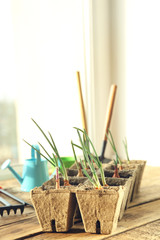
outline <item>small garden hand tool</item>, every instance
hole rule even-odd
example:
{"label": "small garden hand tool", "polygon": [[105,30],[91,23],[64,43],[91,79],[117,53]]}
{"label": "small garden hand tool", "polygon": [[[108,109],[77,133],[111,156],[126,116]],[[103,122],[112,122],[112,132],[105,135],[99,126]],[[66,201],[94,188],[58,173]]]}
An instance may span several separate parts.
{"label": "small garden hand tool", "polygon": [[[40,151],[40,149],[38,145],[33,145],[34,148],[32,148],[31,149],[31,159],[26,159],[24,164],[23,171],[23,175],[22,177],[10,166],[11,160],[7,160],[2,164],[1,169],[3,170],[7,168],[8,168],[21,184],[21,190],[24,191],[28,192],[35,187],[38,187],[42,185],[45,181],[49,180],[49,175],[48,171],[47,162],[46,160],[41,160]],[[37,148],[38,152],[36,151],[37,158],[36,156],[35,158],[35,152],[34,147],[36,150]]]}
{"label": "small garden hand tool", "polygon": [[1,192],[4,196],[5,195],[10,198],[13,199],[19,203],[21,204],[11,205],[13,204],[11,204],[3,198],[0,195],[0,202],[5,206],[1,206],[0,209],[0,215],[3,216],[4,211],[7,211],[8,216],[9,215],[11,210],[13,210],[15,214],[17,213],[17,209],[20,209],[21,213],[22,214],[24,210],[24,207],[28,205],[32,207],[33,207],[32,205],[18,198],[4,190],[0,187],[0,194]]}
{"label": "small garden hand tool", "polygon": [[111,160],[104,157],[104,155],[107,143],[107,138],[106,133],[108,133],[108,130],[110,125],[113,109],[115,98],[117,87],[117,85],[112,85],[110,89],[110,93],[109,98],[107,109],[106,118],[106,125],[104,138],[103,143],[101,155],[100,154],[99,158],[102,163],[107,163],[111,161]]}

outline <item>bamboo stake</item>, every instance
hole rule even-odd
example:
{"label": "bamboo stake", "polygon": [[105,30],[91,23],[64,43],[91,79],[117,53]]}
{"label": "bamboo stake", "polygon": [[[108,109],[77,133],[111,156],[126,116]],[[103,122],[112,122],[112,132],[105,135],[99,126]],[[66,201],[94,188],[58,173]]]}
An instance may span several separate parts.
{"label": "bamboo stake", "polygon": [[80,77],[80,72],[77,71],[76,74],[77,74],[77,78],[78,88],[80,103],[81,114],[82,122],[83,129],[85,129],[88,135],[88,132],[86,118],[84,104],[82,92]]}

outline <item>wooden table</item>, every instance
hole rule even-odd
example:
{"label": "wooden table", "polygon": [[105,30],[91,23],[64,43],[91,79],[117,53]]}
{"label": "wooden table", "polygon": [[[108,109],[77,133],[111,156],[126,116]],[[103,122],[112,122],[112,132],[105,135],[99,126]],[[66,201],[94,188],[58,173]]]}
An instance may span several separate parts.
{"label": "wooden table", "polygon": [[[131,203],[130,206],[125,213],[121,221],[118,222],[117,230],[111,235],[106,235],[85,233],[82,223],[78,223],[67,233],[46,233],[42,232],[39,224],[35,215],[34,209],[31,207],[26,207],[23,214],[18,213],[15,215],[12,211],[9,216],[6,213],[2,218],[0,215],[0,239],[5,240],[15,239],[44,240],[50,239],[55,240],[59,239],[70,240],[84,240],[82,239],[89,240],[87,239],[94,240],[134,240],[132,239],[141,240],[160,240],[160,167],[152,167],[146,166],[144,173],[140,190],[134,202]],[[19,184],[16,179],[12,179],[14,180],[0,181],[0,185],[4,189],[23,200],[31,204],[29,193],[21,192]]]}

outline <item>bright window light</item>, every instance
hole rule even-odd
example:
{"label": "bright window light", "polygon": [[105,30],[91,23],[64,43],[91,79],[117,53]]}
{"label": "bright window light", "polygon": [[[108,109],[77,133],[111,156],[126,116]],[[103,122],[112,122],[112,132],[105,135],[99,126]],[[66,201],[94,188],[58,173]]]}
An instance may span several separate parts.
{"label": "bright window light", "polygon": [[[15,141],[13,145],[6,155],[0,158],[1,162],[9,158],[23,162],[25,159],[30,158],[30,147],[22,141],[24,139],[33,144],[40,142],[43,144],[44,139],[32,121],[31,117],[38,122],[45,132],[50,131],[53,136],[61,156],[68,156],[72,155],[71,140],[77,140],[77,135],[73,127],[82,127],[76,75],[76,71],[80,71],[84,97],[85,95],[84,50],[82,2],[77,0],[43,1],[27,1],[6,1],[0,2],[0,29],[1,33],[0,44],[0,60],[1,66],[0,77],[1,81],[0,96],[0,106],[4,103],[11,102],[10,109],[13,104],[15,108],[14,116],[12,116],[11,126],[14,130]],[[0,145],[0,150],[5,147],[7,143],[1,140]],[[17,152],[15,155],[15,143],[17,146]],[[1,129],[5,127],[1,121]],[[12,154],[8,153],[12,150]]]}

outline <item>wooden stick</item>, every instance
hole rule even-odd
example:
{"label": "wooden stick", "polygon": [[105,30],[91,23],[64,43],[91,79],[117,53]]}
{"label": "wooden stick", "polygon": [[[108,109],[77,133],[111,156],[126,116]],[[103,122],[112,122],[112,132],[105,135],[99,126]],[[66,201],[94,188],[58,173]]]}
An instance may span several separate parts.
{"label": "wooden stick", "polygon": [[56,167],[56,189],[59,189],[60,187],[59,174],[59,167]]}
{"label": "wooden stick", "polygon": [[106,117],[107,115],[106,120],[106,129],[104,139],[106,142],[107,138],[106,133],[108,133],[108,129],[110,125],[112,115],[113,109],[115,98],[117,87],[117,85],[113,84],[111,87],[110,92],[109,99],[108,103]]}
{"label": "wooden stick", "polygon": [[80,106],[81,111],[82,125],[85,130],[86,130],[86,131],[88,135],[88,132],[86,118],[84,105],[82,91],[80,78],[80,74],[77,70],[76,74],[77,74],[78,91],[79,92]]}

